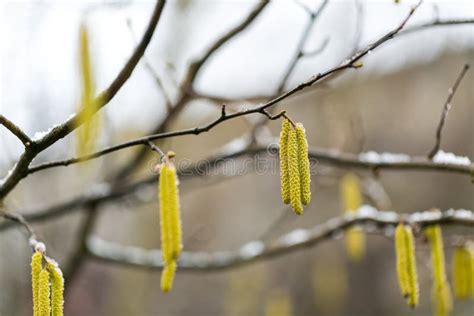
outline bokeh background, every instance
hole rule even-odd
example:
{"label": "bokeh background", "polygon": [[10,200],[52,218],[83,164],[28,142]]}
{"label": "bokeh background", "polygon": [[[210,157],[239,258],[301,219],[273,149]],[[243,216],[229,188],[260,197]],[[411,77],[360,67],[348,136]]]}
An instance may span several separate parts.
{"label": "bokeh background", "polygon": [[[421,293],[421,306],[413,311],[408,309],[397,288],[393,242],[382,235],[368,235],[366,256],[359,262],[349,261],[341,235],[311,248],[234,269],[215,272],[178,272],[172,292],[165,295],[160,290],[160,272],[112,265],[86,260],[72,284],[67,284],[66,315],[264,315],[269,303],[290,306],[293,315],[431,315],[430,296],[430,261],[428,247],[420,241],[417,254]],[[423,155],[432,148],[435,131],[448,90],[464,64],[474,62],[474,30],[472,25],[429,29],[394,39],[364,58],[364,68],[346,71],[335,80],[307,90],[279,104],[276,109],[286,109],[293,119],[304,123],[310,145],[356,153],[370,150]],[[98,89],[105,88],[120,69],[134,48],[136,38],[142,34],[154,5],[152,1],[5,1],[0,7],[1,57],[0,112],[23,128],[31,136],[63,121],[76,111],[80,92],[77,41],[80,22],[86,21],[91,34],[91,47]],[[321,164],[312,180],[313,201],[302,217],[295,216],[280,203],[278,173],[256,174],[251,167],[240,176],[230,177],[220,174],[182,180],[181,197],[185,251],[206,251],[236,249],[250,240],[261,239],[269,241],[296,228],[309,228],[343,212],[338,193],[340,176],[349,171]],[[206,65],[196,81],[196,91],[237,100],[230,109],[253,106],[249,101],[237,101],[250,96],[273,94],[294,53],[308,16],[296,2],[282,0],[273,2],[249,28],[218,51]],[[168,3],[145,57],[163,79],[166,92],[173,98],[190,61],[204,52],[211,42],[241,20],[254,5],[254,1],[177,1]],[[304,50],[314,50],[327,40],[329,44],[321,54],[301,59],[290,78],[287,88],[338,64],[358,45],[362,46],[398,25],[414,2],[332,0],[315,24]],[[104,181],[132,155],[134,149],[114,153],[89,163],[37,173],[22,181],[4,202],[6,208],[26,213],[75,197]],[[474,187],[467,176],[433,172],[384,171],[378,178],[390,200],[384,207],[402,212],[440,208],[474,209]],[[165,117],[164,96],[147,70],[141,63],[118,95],[101,111],[103,128],[98,147],[114,144],[144,135]],[[155,185],[143,189],[133,198],[102,205],[93,232],[104,239],[151,249],[159,247],[159,220]],[[19,227],[0,232],[0,315],[31,315],[31,304],[29,266],[31,251]],[[474,84],[472,72],[468,72],[456,95],[443,133],[442,150],[474,158]],[[156,143],[165,150],[175,150],[178,159],[197,160],[208,156],[233,139],[248,133],[255,118],[242,118],[226,122],[205,134],[170,139]],[[75,212],[50,221],[34,224],[38,235],[48,245],[48,254],[64,265],[70,260],[84,216],[83,212]],[[408,25],[432,21],[436,18],[474,18],[472,1],[425,1]],[[171,130],[197,126],[213,119],[220,111],[211,101],[192,101],[170,126]],[[4,176],[21,154],[21,144],[4,129],[0,129],[0,175]],[[39,156],[35,162],[72,157],[75,151],[74,132]],[[474,303],[457,301],[453,315],[472,315]],[[151,175],[148,161],[156,158],[151,154],[140,171],[132,176],[137,179]],[[277,137],[281,125],[271,120],[265,133]],[[445,235],[459,234],[474,235],[470,229],[446,228]],[[311,8],[317,8],[321,1],[303,1]],[[372,174],[358,171],[361,177],[370,179]]]}

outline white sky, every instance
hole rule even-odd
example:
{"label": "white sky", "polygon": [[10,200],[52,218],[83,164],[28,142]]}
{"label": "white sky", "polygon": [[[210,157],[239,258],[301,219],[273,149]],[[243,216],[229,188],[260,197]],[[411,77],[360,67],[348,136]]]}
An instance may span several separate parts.
{"label": "white sky", "polygon": [[[105,88],[118,72],[134,48],[134,43],[126,24],[127,19],[131,20],[137,37],[141,35],[153,8],[154,1],[3,1],[0,7],[0,112],[21,126],[30,136],[61,122],[75,111],[79,91],[77,57],[78,26],[85,18],[92,37],[91,49],[96,66],[95,71],[99,88]],[[227,96],[240,96],[270,93],[274,90],[288,62],[292,58],[300,33],[308,18],[304,11],[291,0],[273,1],[261,17],[243,34],[219,51],[201,74],[197,87],[201,91]],[[174,86],[173,82],[181,76],[189,59],[200,55],[212,40],[240,21],[254,5],[256,1],[215,1],[201,0],[190,3],[186,1],[169,1],[146,55],[158,72],[164,75],[168,74],[167,87],[172,91]],[[434,29],[397,39],[365,58],[362,74],[393,72],[408,64],[428,62],[447,50],[472,50],[474,46],[474,34],[472,25]],[[290,80],[291,86],[319,72],[329,69],[347,56],[354,42],[356,5],[354,0],[332,0],[314,28],[306,48],[310,50],[317,47],[329,36],[330,42],[323,54],[303,60]],[[139,66],[126,86],[107,107],[113,126],[134,125],[146,131],[158,120],[162,107],[162,96],[155,88],[153,80],[143,67]],[[401,5],[395,5],[392,0],[362,1],[364,17],[361,44],[367,43],[398,25],[415,1],[401,1]],[[435,15],[434,3],[438,8],[440,18],[474,18],[474,6],[472,1],[425,1],[409,23],[411,25],[432,20]],[[0,170],[5,170],[21,151],[20,143],[0,127]],[[307,1],[309,6],[317,8],[320,1]],[[168,64],[172,64],[175,70],[170,70]],[[104,2],[113,4],[105,7]]]}

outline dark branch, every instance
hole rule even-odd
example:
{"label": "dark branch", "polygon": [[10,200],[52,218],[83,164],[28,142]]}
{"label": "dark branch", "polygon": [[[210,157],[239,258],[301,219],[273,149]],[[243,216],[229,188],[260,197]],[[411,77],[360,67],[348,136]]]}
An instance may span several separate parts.
{"label": "dark branch", "polygon": [[[236,36],[245,30],[259,15],[270,2],[266,0],[261,2],[253,8],[246,18],[237,25],[229,30],[212,44],[210,46],[200,58],[190,64],[183,81],[180,85],[181,91],[175,104],[164,120],[159,123],[157,127],[148,134],[156,134],[164,132],[173,118],[179,114],[186,105],[192,99],[194,90],[193,85],[202,68],[220,48]],[[117,172],[114,178],[114,180],[122,179],[128,176],[143,160],[146,156],[147,152],[146,149],[141,149],[138,153],[134,154],[127,164],[119,170]]]}
{"label": "dark branch", "polygon": [[458,19],[438,20],[438,19],[432,22],[429,22],[413,26],[406,29],[399,34],[400,36],[410,34],[419,31],[435,27],[442,26],[457,26],[461,25],[474,24],[474,19],[467,18],[465,19]]}
{"label": "dark branch", "polygon": [[308,38],[311,33],[313,26],[318,19],[318,18],[326,7],[330,0],[324,0],[324,1],[319,8],[315,13],[311,12],[308,8],[304,7],[308,13],[309,19],[298,42],[295,54],[287,68],[277,89],[277,94],[281,94],[284,90],[286,84],[290,76],[293,72],[298,62],[305,54],[303,53],[304,47],[308,40]]}
{"label": "dark branch", "polygon": [[285,93],[255,108],[243,110],[230,114],[224,116],[220,115],[213,121],[204,126],[185,129],[176,131],[159,133],[123,143],[118,145],[112,146],[93,154],[79,158],[75,158],[57,162],[48,163],[38,166],[30,168],[28,172],[32,173],[40,170],[57,166],[64,166],[73,163],[93,159],[112,152],[126,148],[135,146],[148,144],[148,142],[160,139],[188,135],[198,135],[204,132],[207,132],[216,126],[228,120],[247,115],[257,113],[262,114],[268,117],[268,113],[266,109],[291,96],[301,90],[312,85],[321,80],[335,73],[348,68],[354,68],[355,63],[363,57],[370,51],[378,47],[388,40],[394,37],[403,27],[408,20],[413,14],[417,7],[414,7],[400,25],[394,30],[388,33],[373,43],[369,45],[364,49],[358,52],[338,66],[316,76],[311,78]]}
{"label": "dark branch", "polygon": [[25,147],[29,146],[32,142],[28,135],[22,131],[22,129],[15,124],[4,116],[5,115],[0,115],[0,124],[4,126],[14,135],[25,145]]}
{"label": "dark branch", "polygon": [[435,143],[431,151],[429,153],[427,158],[432,159],[440,149],[441,143],[442,131],[449,111],[451,107],[451,103],[454,96],[456,92],[458,87],[469,68],[469,64],[465,64],[462,69],[457,78],[453,86],[449,90],[448,96],[444,105],[438,126],[437,126]]}
{"label": "dark branch", "polygon": [[[11,172],[0,186],[0,200],[6,196],[28,173],[28,168],[32,160],[41,152],[56,142],[70,133],[79,126],[77,117],[81,117],[80,112],[62,124],[55,127],[41,139],[31,143],[31,145],[26,147],[24,152]],[[164,6],[165,0],[158,1],[145,33],[141,41],[128,61],[122,70],[108,88],[101,93],[97,98],[102,107],[108,103],[115,95],[127,80],[130,76],[149,43],[159,20]]]}

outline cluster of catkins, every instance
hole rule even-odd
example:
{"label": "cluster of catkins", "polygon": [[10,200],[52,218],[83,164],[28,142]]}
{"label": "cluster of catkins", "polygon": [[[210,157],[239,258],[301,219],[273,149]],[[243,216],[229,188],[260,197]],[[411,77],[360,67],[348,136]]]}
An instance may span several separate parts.
{"label": "cluster of catkins", "polygon": [[303,212],[303,205],[308,205],[311,199],[310,182],[310,166],[308,156],[308,146],[304,128],[302,124],[298,123],[294,125],[288,119],[284,119],[282,123],[282,127],[280,135],[280,163],[281,191],[282,199],[285,204],[290,204],[296,214],[301,215]]}
{"label": "cluster of catkins", "polygon": [[[416,266],[415,246],[412,228],[408,225],[404,223],[400,223],[397,227],[395,233],[395,244],[397,263],[397,273],[399,286],[403,296],[407,298],[408,305],[413,308],[418,305],[419,297],[419,290]],[[441,229],[439,225],[432,225],[424,229],[424,234],[428,241],[431,250],[432,272],[433,285],[431,294],[434,307],[435,314],[441,316],[448,315],[452,310],[453,306],[451,289],[449,285],[445,267],[445,258],[442,234]],[[474,249],[470,241],[456,247],[453,254],[452,271],[454,291],[455,297],[459,299],[465,299],[471,296],[474,300]]]}
{"label": "cluster of catkins", "polygon": [[33,316],[62,316],[63,314],[64,281],[62,273],[57,263],[53,260],[45,256],[43,251],[39,250],[34,252],[31,263],[32,289],[33,305]]}
{"label": "cluster of catkins", "polygon": [[159,190],[160,212],[161,242],[161,248],[164,266],[161,278],[161,288],[163,292],[168,292],[171,290],[177,266],[177,261],[182,249],[182,239],[178,182],[176,168],[170,160],[175,154],[170,151],[164,158],[160,167]]}

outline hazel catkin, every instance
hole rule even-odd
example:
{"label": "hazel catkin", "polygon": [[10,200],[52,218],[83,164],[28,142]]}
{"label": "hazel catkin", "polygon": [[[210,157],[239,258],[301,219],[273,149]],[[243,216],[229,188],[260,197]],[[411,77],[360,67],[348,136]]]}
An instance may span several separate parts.
{"label": "hazel catkin", "polygon": [[395,244],[398,282],[402,295],[407,298],[409,306],[413,308],[418,305],[419,297],[419,290],[416,266],[415,247],[413,235],[411,227],[400,223],[397,227],[395,233]]}
{"label": "hazel catkin", "polygon": [[43,255],[41,252],[37,251],[32,255],[31,266],[32,288],[33,308],[33,312],[34,316],[37,316],[39,312],[39,276],[41,272],[42,268],[42,265]]}
{"label": "hazel catkin", "polygon": [[162,272],[161,279],[161,288],[164,293],[168,292],[171,290],[173,283],[175,274],[177,267],[176,261],[172,261],[171,263],[165,265]]}
{"label": "hazel catkin", "polygon": [[[354,173],[349,173],[342,177],[340,184],[340,195],[345,214],[357,212],[362,203],[362,196],[358,177]],[[349,258],[354,261],[358,261],[365,255],[365,235],[363,230],[358,227],[351,227],[346,230],[345,237],[345,241],[346,249],[349,255]]]}
{"label": "hazel catkin", "polygon": [[176,169],[173,164],[169,160],[170,154],[166,158],[160,169],[159,193],[160,209],[161,244],[164,267],[161,278],[161,287],[164,292],[168,292],[171,288],[177,266],[177,259],[181,253],[182,245],[182,238],[178,184]]}
{"label": "hazel catkin", "polygon": [[63,313],[64,297],[64,280],[62,272],[57,263],[50,259],[47,263],[47,269],[50,273],[51,285],[51,308],[52,316],[63,316],[64,312]]}
{"label": "hazel catkin", "polygon": [[282,128],[280,134],[280,174],[281,194],[283,203],[290,204],[295,213],[299,215],[303,214],[303,205],[307,205],[311,202],[310,180],[310,166],[308,154],[308,146],[304,126],[300,123],[293,124],[288,118],[282,121]]}
{"label": "hazel catkin", "polygon": [[50,277],[49,273],[46,269],[42,269],[39,275],[38,290],[38,316],[50,316],[51,311],[50,298]]}
{"label": "hazel catkin", "polygon": [[445,259],[443,242],[441,229],[439,225],[435,225],[425,228],[425,234],[429,242],[431,250],[432,270],[433,277],[432,298],[435,310],[437,316],[442,316],[448,315],[452,309],[452,303],[451,290],[447,281],[445,266]]}
{"label": "hazel catkin", "polygon": [[293,128],[289,131],[288,144],[288,165],[289,173],[290,191],[291,205],[296,214],[301,215],[303,212],[303,208],[301,198],[301,184],[299,167],[298,154],[298,145],[297,141],[296,132]]}
{"label": "hazel catkin", "polygon": [[288,164],[288,139],[289,133],[292,127],[290,122],[286,119],[282,121],[282,126],[280,134],[279,148],[280,164],[280,174],[281,190],[281,194],[282,200],[284,204],[289,204],[291,200],[290,195],[290,188]]}
{"label": "hazel catkin", "polygon": [[310,180],[310,165],[308,155],[308,145],[306,137],[305,130],[302,123],[296,123],[296,131],[298,151],[298,158],[300,175],[301,191],[301,200],[303,205],[308,205],[311,199]]}

